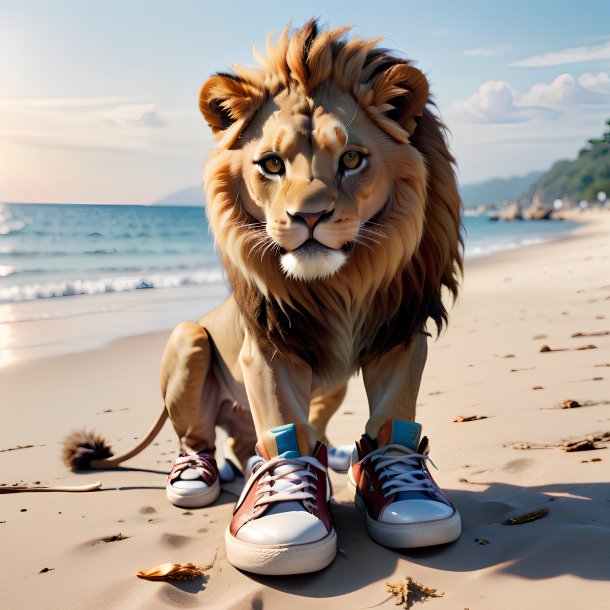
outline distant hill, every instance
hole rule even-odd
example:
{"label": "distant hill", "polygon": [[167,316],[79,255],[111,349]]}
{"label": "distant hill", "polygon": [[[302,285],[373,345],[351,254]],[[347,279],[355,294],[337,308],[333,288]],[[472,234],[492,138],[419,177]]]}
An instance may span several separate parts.
{"label": "distant hill", "polygon": [[543,204],[551,204],[556,198],[564,198],[575,204],[582,200],[595,201],[598,192],[605,191],[610,198],[610,130],[603,139],[589,140],[590,146],[581,150],[577,158],[573,161],[563,160],[557,162],[532,185],[523,194],[519,201],[529,204],[536,196]]}
{"label": "distant hill", "polygon": [[542,176],[544,172],[539,171],[537,172],[532,172],[524,176],[516,176],[509,178],[497,178],[491,179],[477,183],[468,184],[460,186],[460,192],[465,207],[475,207],[485,204],[498,204],[505,200],[514,201],[527,189],[533,184]]}
{"label": "distant hill", "polygon": [[198,207],[204,205],[204,195],[202,187],[196,187],[194,188],[188,188],[172,193],[161,199],[153,203],[152,205],[159,206],[194,206]]}

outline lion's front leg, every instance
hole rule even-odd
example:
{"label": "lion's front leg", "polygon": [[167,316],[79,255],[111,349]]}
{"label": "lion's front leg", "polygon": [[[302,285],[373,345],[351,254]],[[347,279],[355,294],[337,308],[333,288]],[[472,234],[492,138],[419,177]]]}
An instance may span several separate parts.
{"label": "lion's front leg", "polygon": [[246,333],[239,358],[244,378],[245,385],[258,439],[263,442],[272,428],[288,424],[295,424],[299,434],[299,443],[304,442],[308,447],[308,452],[312,451],[316,443],[317,436],[313,428],[309,425],[308,420],[313,378],[311,368],[307,366],[287,362],[278,354],[261,347]]}
{"label": "lion's front leg", "polygon": [[331,418],[339,408],[347,392],[347,383],[332,391],[321,395],[315,396],[311,399],[309,414],[309,422],[316,432],[318,439],[322,441],[328,446],[331,446],[326,434],[326,427]]}
{"label": "lion's front leg", "polygon": [[416,334],[407,346],[399,345],[388,352],[367,363],[362,367],[363,379],[369,403],[370,416],[366,426],[366,433],[372,438],[376,438],[380,427],[389,419],[398,419],[411,422],[415,420],[416,402],[427,355],[427,335],[421,332]]}

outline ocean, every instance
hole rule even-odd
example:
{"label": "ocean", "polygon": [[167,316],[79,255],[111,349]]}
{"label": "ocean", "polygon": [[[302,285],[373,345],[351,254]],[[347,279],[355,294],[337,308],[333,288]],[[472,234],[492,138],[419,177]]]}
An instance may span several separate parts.
{"label": "ocean", "polygon": [[[115,338],[170,328],[183,319],[196,319],[226,298],[229,292],[207,225],[203,209],[192,207],[164,207],[121,205],[0,204],[0,365],[27,357],[94,347]],[[484,217],[465,217],[466,259],[474,258],[555,238],[576,225],[568,222],[490,222]]]}

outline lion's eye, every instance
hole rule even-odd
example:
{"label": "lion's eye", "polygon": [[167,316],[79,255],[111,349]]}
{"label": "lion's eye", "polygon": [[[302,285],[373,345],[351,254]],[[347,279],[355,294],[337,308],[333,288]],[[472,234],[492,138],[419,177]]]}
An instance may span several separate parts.
{"label": "lion's eye", "polygon": [[282,175],[285,171],[284,163],[279,156],[273,155],[264,158],[257,162],[262,171],[267,174],[274,175]]}
{"label": "lion's eye", "polygon": [[343,154],[340,159],[340,168],[344,171],[354,170],[359,168],[362,164],[365,158],[364,154],[360,152],[352,150],[353,151],[348,151]]}

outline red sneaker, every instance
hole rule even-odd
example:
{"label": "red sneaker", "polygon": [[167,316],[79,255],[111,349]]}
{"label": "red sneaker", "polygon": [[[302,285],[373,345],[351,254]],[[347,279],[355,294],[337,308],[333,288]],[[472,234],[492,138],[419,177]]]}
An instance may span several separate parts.
{"label": "red sneaker", "polygon": [[169,501],[176,506],[186,508],[198,508],[207,506],[216,500],[221,490],[217,465],[212,454],[205,452],[179,454],[175,460],[166,484],[166,494]]}
{"label": "red sneaker", "polygon": [[457,539],[461,532],[461,518],[456,508],[433,480],[426,463],[431,460],[428,455],[428,441],[426,437],[420,440],[421,430],[420,424],[398,420],[388,420],[382,427],[376,441],[365,435],[357,442],[348,476],[348,487],[358,507],[365,512],[367,529],[371,538],[382,545],[395,548],[405,548],[422,547],[447,543]]}
{"label": "red sneaker", "polygon": [[327,475],[327,453],[325,444],[318,442],[312,455],[307,455],[308,451],[300,448],[296,425],[288,424],[271,430],[264,442],[256,445],[261,458],[252,465],[252,473],[236,506],[232,520],[225,534],[227,558],[237,568],[258,574],[277,575],[306,573],[321,570],[332,562],[336,554],[336,537],[329,512],[330,487]]}

